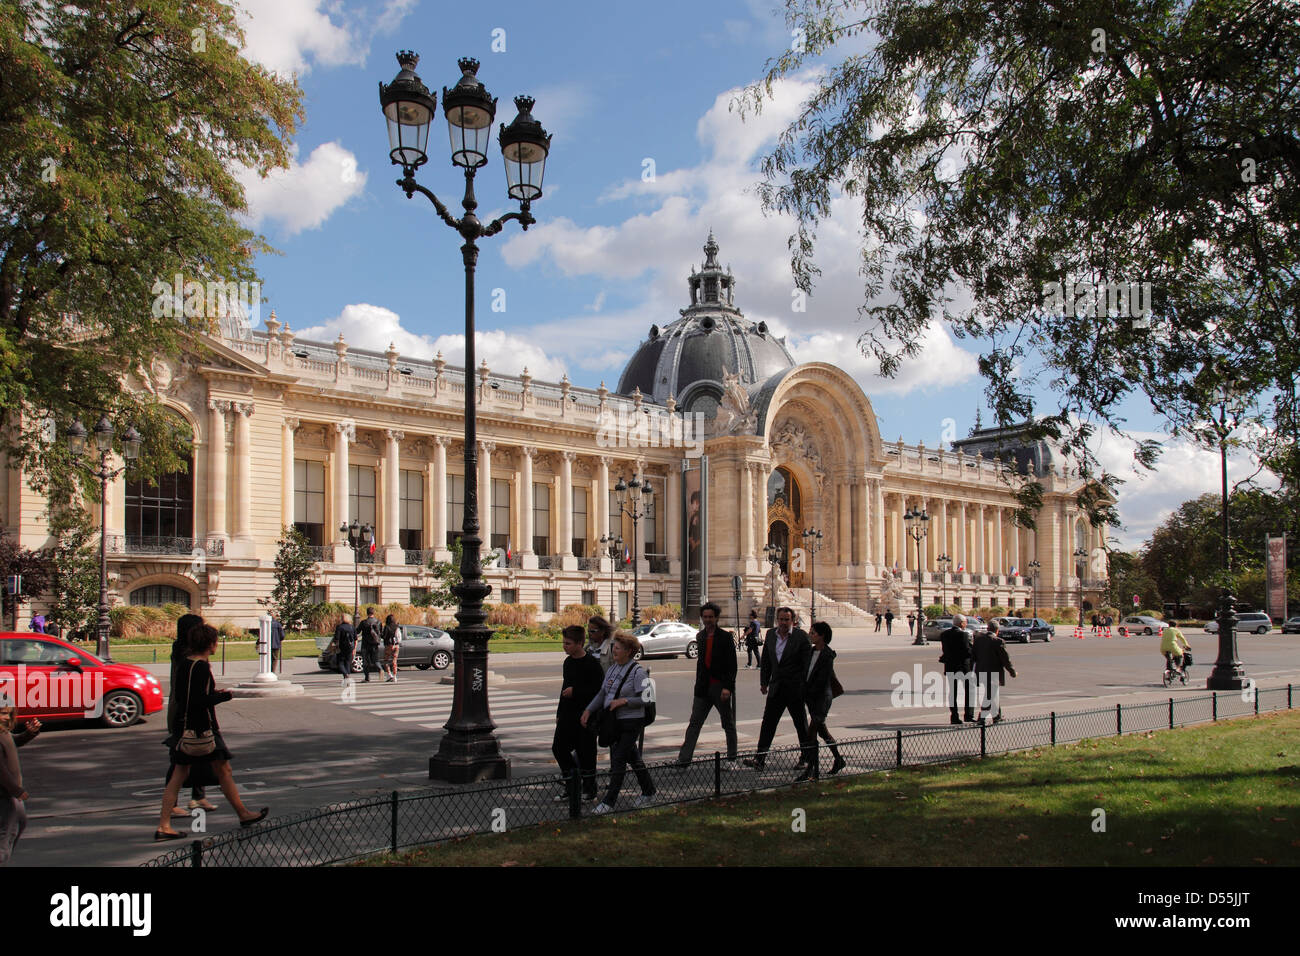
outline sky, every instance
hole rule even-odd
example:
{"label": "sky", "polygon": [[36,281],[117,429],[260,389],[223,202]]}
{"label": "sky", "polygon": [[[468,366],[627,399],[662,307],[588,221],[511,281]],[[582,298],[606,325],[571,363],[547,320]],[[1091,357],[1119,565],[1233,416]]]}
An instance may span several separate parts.
{"label": "sky", "polygon": [[[737,281],[736,303],[750,320],[768,322],[798,362],[827,361],[852,374],[873,404],[884,439],[939,446],[950,419],[961,436],[972,428],[978,411],[991,424],[976,363],[980,343],[956,339],[941,325],[930,328],[922,355],[888,379],[854,346],[861,331],[857,231],[852,204],[841,199],[819,231],[818,263],[824,272],[803,312],[795,311],[787,241],[792,220],[763,213],[757,196],[758,164],[815,84],[810,72],[780,83],[760,114],[742,116],[733,108],[737,97],[792,40],[775,0],[666,1],[632,4],[569,0],[457,4],[410,0],[239,0],[248,57],[285,76],[297,74],[306,117],[294,137],[294,164],[265,178],[244,171],[249,223],[278,250],[258,258],[264,317],[272,310],[302,338],[332,341],[341,333],[351,346],[383,351],[391,342],[405,356],[462,362],[464,351],[463,270],[458,237],[419,194],[409,201],[396,185],[377,88],[397,75],[396,50],[420,54],[419,76],[437,96],[459,79],[458,57],[480,59],[479,78],[498,100],[496,122],[511,122],[520,93],[536,98],[533,114],[553,136],[542,196],[532,207],[538,222],[525,233],[515,223],[479,244],[476,318],[478,353],[494,371],[556,381],[566,374],[578,387],[617,386],[621,370],[653,324],[667,325],[689,301],[686,281],[711,229]],[[1135,550],[1182,501],[1219,489],[1219,455],[1164,435],[1162,421],[1143,399],[1123,406],[1128,438],[1104,434],[1093,443],[1101,464],[1124,481],[1117,495],[1124,528],[1111,530],[1114,546]],[[438,120],[429,135],[430,160],[416,176],[458,215],[464,175],[451,165],[445,121]],[[496,151],[474,181],[482,219],[516,210],[507,196],[500,154]],[[1160,439],[1167,450],[1154,474],[1135,467],[1132,439]],[[1228,478],[1242,480],[1255,471],[1252,461],[1232,456]]]}

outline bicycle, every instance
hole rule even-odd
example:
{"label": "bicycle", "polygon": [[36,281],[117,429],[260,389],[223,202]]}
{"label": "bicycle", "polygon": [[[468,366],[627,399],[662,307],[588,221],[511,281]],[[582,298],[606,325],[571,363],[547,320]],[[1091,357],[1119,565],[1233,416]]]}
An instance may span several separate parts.
{"label": "bicycle", "polygon": [[1167,662],[1166,666],[1163,673],[1163,686],[1167,688],[1170,687],[1174,680],[1179,680],[1184,687],[1187,683],[1187,674],[1185,668],[1176,668]]}

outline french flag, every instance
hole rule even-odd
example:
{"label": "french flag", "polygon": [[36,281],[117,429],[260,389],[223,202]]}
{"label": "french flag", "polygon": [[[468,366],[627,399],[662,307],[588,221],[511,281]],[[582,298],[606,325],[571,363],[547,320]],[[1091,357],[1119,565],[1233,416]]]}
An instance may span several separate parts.
{"label": "french flag", "polygon": [[507,561],[510,561],[512,557],[512,544],[510,539],[508,537],[506,552],[506,557]]}
{"label": "french flag", "polygon": [[1013,566],[1010,571],[1010,576],[1014,577],[1018,577],[1018,570],[1017,566]]}
{"label": "french flag", "polygon": [[368,552],[370,555],[374,555],[376,548],[376,539],[373,535],[370,540]]}
{"label": "french flag", "polygon": [[959,562],[957,569],[957,573],[964,573],[964,563]]}
{"label": "french flag", "polygon": [[629,565],[631,561],[630,554],[630,548],[625,546],[624,563]]}

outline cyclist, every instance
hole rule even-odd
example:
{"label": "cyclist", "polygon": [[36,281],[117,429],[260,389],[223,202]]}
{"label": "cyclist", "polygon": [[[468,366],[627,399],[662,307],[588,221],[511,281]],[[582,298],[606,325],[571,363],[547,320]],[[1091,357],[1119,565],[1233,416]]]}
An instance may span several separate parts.
{"label": "cyclist", "polygon": [[1191,648],[1181,630],[1175,625],[1170,625],[1164,629],[1160,649],[1166,659],[1167,667],[1172,671],[1185,675],[1185,670],[1183,664],[1183,652]]}

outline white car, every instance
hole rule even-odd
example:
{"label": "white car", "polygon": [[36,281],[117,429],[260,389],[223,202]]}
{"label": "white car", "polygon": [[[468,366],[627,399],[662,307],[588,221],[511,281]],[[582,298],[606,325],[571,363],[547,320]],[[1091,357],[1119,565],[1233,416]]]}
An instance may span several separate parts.
{"label": "white car", "polygon": [[[1241,612],[1236,614],[1237,619],[1234,627],[1234,631],[1260,634],[1265,634],[1272,629],[1272,620],[1267,614],[1256,612]],[[1204,626],[1205,632],[1213,634],[1218,634],[1218,620],[1207,621]]]}
{"label": "white car", "polygon": [[1159,634],[1168,626],[1167,622],[1146,615],[1132,615],[1124,617],[1117,626],[1125,628],[1131,634],[1142,634],[1146,635]]}
{"label": "white car", "polygon": [[698,630],[693,626],[680,622],[665,621],[653,624],[645,624],[633,630],[632,634],[639,639],[642,645],[642,652],[636,655],[638,659],[643,656],[668,655],[674,656],[683,654],[688,658],[696,658],[699,652],[698,641]]}

